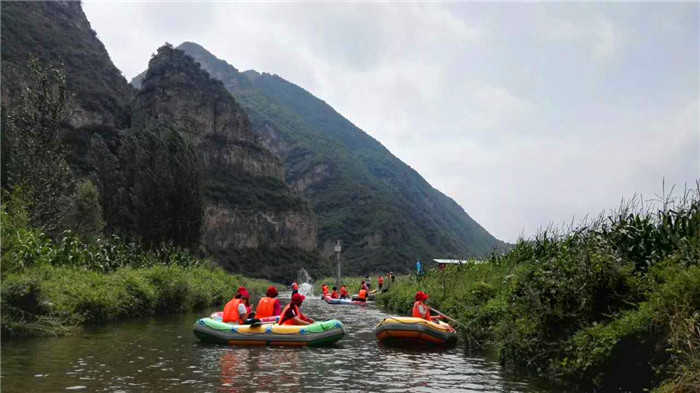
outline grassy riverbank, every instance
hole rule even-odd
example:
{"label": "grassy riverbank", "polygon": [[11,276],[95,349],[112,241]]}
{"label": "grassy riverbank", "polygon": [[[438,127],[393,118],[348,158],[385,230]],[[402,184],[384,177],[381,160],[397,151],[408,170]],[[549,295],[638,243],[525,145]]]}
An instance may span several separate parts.
{"label": "grassy riverbank", "polygon": [[95,238],[85,242],[67,231],[60,240],[53,240],[28,225],[26,210],[16,206],[9,212],[5,204],[2,208],[2,282],[1,286],[2,334],[4,338],[21,336],[66,334],[82,324],[94,324],[154,314],[181,312],[221,304],[230,299],[240,285],[246,286],[254,294],[263,294],[270,282],[229,274],[205,260],[198,259],[181,249],[166,245],[156,249],[144,250],[134,243],[128,243],[116,237],[105,239]]}
{"label": "grassy riverbank", "polygon": [[448,267],[444,272],[430,271],[421,281],[403,280],[390,291],[378,298],[378,303],[391,311],[404,314],[410,312],[415,292],[420,289],[429,293],[432,306],[463,321],[468,327],[461,330],[467,342],[474,347],[487,345],[495,347],[503,364],[510,368],[541,376],[584,391],[641,391],[645,388],[655,388],[657,392],[696,392],[700,386],[700,202],[697,191],[676,206],[657,212],[642,211],[628,206],[615,213],[561,234],[544,231],[530,241],[520,241],[512,251],[503,256],[494,256],[485,263]]}

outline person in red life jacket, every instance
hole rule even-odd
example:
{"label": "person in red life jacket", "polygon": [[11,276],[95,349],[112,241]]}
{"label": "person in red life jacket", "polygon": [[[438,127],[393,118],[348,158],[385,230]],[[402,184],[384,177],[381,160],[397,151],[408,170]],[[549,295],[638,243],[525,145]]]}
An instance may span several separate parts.
{"label": "person in red life jacket", "polygon": [[367,293],[369,292],[365,289],[361,289],[358,294],[358,300],[365,302],[366,302],[367,298]]}
{"label": "person in red life jacket", "polygon": [[340,298],[343,299],[348,298],[349,296],[347,289],[343,284],[340,289]]}
{"label": "person in red life jacket", "polygon": [[339,294],[337,289],[338,288],[334,286],[333,289],[333,291],[330,298],[337,299],[339,298]]}
{"label": "person in red life jacket", "polygon": [[238,324],[243,324],[248,318],[250,313],[249,294],[247,290],[243,287],[240,287],[237,292],[234,298],[225,305],[222,318],[222,322]]}
{"label": "person in red life jacket", "polygon": [[323,297],[325,297],[329,295],[329,289],[327,285],[323,283],[322,288]]}
{"label": "person in red life jacket", "polygon": [[384,277],[380,275],[378,278],[377,283],[378,281],[378,290],[381,291],[384,283]]}
{"label": "person in red life jacket", "polygon": [[248,316],[250,318],[254,317],[254,313],[252,311],[252,307],[250,303],[249,294],[249,293],[245,287],[239,287],[238,291],[237,292],[241,294],[245,305]]}
{"label": "person in red life jacket", "polygon": [[266,297],[261,298],[258,303],[256,309],[256,318],[262,318],[280,315],[281,311],[281,305],[279,299],[277,298],[278,292],[274,286],[270,286],[266,292]]}
{"label": "person in red life jacket", "polygon": [[314,320],[306,316],[301,312],[300,308],[305,296],[298,293],[294,293],[291,298],[291,302],[284,307],[280,315],[280,319],[278,323],[281,325],[306,325],[310,324],[314,322]]}
{"label": "person in red life jacket", "polygon": [[436,321],[442,318],[441,316],[430,316],[430,307],[425,303],[429,297],[427,294],[422,291],[418,291],[415,296],[415,300],[412,312],[413,317],[421,318],[425,319],[429,321]]}
{"label": "person in red life jacket", "polygon": [[298,293],[298,288],[299,290],[298,284],[295,282],[293,282],[291,286],[292,292],[292,294]]}

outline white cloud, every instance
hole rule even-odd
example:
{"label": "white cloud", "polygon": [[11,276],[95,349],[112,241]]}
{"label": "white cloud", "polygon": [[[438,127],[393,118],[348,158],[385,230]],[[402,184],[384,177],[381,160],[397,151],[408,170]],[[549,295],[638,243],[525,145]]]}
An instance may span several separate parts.
{"label": "white cloud", "polygon": [[164,42],[195,41],[238,68],[275,73],[309,90],[377,139],[440,190],[457,200],[472,217],[500,239],[513,241],[522,233],[528,236],[541,227],[615,207],[623,195],[659,193],[663,176],[669,184],[691,183],[700,176],[700,133],[698,129],[698,4],[607,4],[593,3],[559,4],[463,3],[453,5],[396,3],[377,4],[107,3],[86,2],[82,7],[116,64],[129,78],[144,70],[151,53]]}

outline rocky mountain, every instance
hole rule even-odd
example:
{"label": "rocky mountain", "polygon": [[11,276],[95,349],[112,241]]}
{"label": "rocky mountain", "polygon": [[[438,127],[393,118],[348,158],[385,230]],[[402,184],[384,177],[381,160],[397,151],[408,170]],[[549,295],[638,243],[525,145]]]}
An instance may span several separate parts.
{"label": "rocky mountain", "polygon": [[[402,162],[376,140],[354,125],[331,107],[302,88],[275,75],[253,71],[240,72],[225,61],[217,58],[198,44],[186,42],[178,47],[190,56],[215,78],[219,79],[248,113],[253,131],[260,135],[265,145],[283,161],[288,185],[308,197],[319,220],[318,242],[322,255],[328,258],[337,239],[343,241],[346,270],[355,274],[378,270],[407,271],[418,258],[425,260],[436,257],[480,256],[505,246],[477,223],[454,201],[429,185],[417,172]],[[132,80],[132,85],[139,88],[143,79],[143,73]]]}
{"label": "rocky mountain", "polygon": [[111,61],[105,47],[97,38],[81,8],[80,2],[73,1],[19,2],[3,2],[1,34],[2,40],[2,101],[6,103],[19,97],[19,90],[26,85],[29,71],[27,65],[31,58],[35,58],[46,64],[61,64],[67,71],[66,76],[68,85],[72,94],[70,124],[75,127],[96,124],[125,128],[129,127],[129,103],[133,97],[134,91]]}
{"label": "rocky mountain", "polygon": [[[33,70],[60,70],[59,82],[65,74],[65,83],[48,89],[67,89],[68,110],[56,133],[67,149],[67,158],[75,179],[90,179],[97,187],[106,232],[139,240],[148,247],[168,242],[187,247],[214,259],[232,271],[286,281],[303,265],[323,272],[317,249],[317,221],[306,200],[286,184],[280,160],[263,145],[258,134],[251,132],[247,115],[219,81],[213,79],[184,53],[166,45],[152,58],[141,90],[137,91],[130,86],[112,63],[104,47],[91,28],[78,2],[11,2],[2,4],[2,103],[3,125],[7,115],[23,105],[22,91],[41,89]],[[8,134],[3,133],[3,164],[24,153],[20,148],[7,152]],[[4,188],[13,186],[4,182]]]}
{"label": "rocky mountain", "polygon": [[[317,246],[317,223],[308,203],[285,184],[283,167],[279,159],[261,144],[259,136],[250,130],[248,117],[224,87],[220,81],[213,79],[183,52],[166,45],[151,59],[148,70],[133,105],[133,127],[144,129],[173,129],[178,131],[192,148],[199,159],[203,175],[204,214],[203,219],[202,244],[207,253],[236,271],[249,271],[282,280],[291,276],[303,263],[314,265],[314,252]],[[268,263],[253,260],[267,253],[273,256],[280,262],[286,262],[287,268],[270,268]]]}

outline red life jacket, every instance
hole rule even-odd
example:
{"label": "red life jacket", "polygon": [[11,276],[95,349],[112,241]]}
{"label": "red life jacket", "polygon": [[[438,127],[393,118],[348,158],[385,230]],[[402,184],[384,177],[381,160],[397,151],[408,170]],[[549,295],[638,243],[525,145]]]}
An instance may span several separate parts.
{"label": "red life jacket", "polygon": [[342,286],[340,290],[341,297],[342,296],[343,296],[347,297],[348,295],[348,294],[347,290],[345,286]]}
{"label": "red life jacket", "polygon": [[260,299],[258,304],[256,308],[256,318],[262,318],[269,317],[274,315],[274,305],[278,299],[269,297],[264,297]]}
{"label": "red life jacket", "polygon": [[334,290],[331,295],[331,299],[332,298],[336,299],[339,298],[339,296],[338,292]]}
{"label": "red life jacket", "polygon": [[278,324],[283,325],[295,325],[296,323],[293,317],[288,316],[287,314],[290,308],[295,312],[295,316],[303,319],[304,317],[297,305],[292,304],[294,303],[288,303],[282,310]]}
{"label": "red life jacket", "polygon": [[238,311],[238,307],[242,300],[238,298],[234,298],[225,305],[223,314],[222,318],[222,322],[242,324],[243,320],[241,319]]}
{"label": "red life jacket", "polygon": [[324,296],[328,295],[329,289],[326,285],[323,285],[322,287],[322,291]]}
{"label": "red life jacket", "polygon": [[[430,308],[421,301],[416,301],[414,304],[412,312],[412,316],[414,317],[421,318],[425,319],[429,321],[431,320],[430,312]],[[420,307],[424,308],[425,314],[421,314]]]}
{"label": "red life jacket", "polygon": [[367,296],[367,290],[363,289],[361,289],[358,294],[358,297],[363,300],[366,300]]}
{"label": "red life jacket", "polygon": [[384,278],[381,276],[379,276],[378,279],[378,284],[381,285],[384,283]]}

